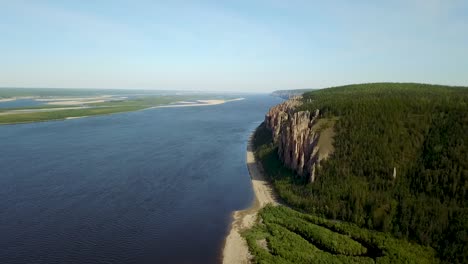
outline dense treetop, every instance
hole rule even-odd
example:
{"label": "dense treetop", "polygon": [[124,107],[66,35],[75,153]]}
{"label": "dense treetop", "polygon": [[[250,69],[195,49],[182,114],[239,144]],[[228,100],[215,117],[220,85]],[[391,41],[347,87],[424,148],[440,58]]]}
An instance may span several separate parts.
{"label": "dense treetop", "polygon": [[[291,173],[275,173],[274,183],[281,196],[291,205],[306,212],[352,222],[359,226],[392,233],[398,237],[409,239],[435,248],[440,258],[451,263],[468,263],[468,92],[468,88],[408,83],[377,83],[343,86],[307,92],[303,96],[304,104],[297,111],[320,109],[321,118],[336,117],[334,144],[335,151],[329,159],[322,162],[314,183],[310,184]],[[259,152],[270,166],[274,166],[276,153],[274,144],[259,145]]]}

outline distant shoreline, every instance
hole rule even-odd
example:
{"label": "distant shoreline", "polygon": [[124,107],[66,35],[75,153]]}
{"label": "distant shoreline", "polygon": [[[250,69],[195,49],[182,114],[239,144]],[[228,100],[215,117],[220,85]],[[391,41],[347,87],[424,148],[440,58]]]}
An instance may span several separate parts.
{"label": "distant shoreline", "polygon": [[[76,115],[76,113],[72,113],[68,116],[63,116],[59,118],[54,118],[37,120],[25,121],[16,121],[1,123],[0,121],[0,125],[11,125],[20,124],[41,122],[58,121],[62,121],[95,116],[101,116],[122,113],[140,111],[157,108],[169,108],[188,107],[203,106],[218,105],[223,104],[228,102],[244,100],[246,98],[236,98],[234,99],[227,99],[229,100],[219,99],[212,100],[208,99],[207,100],[183,101],[179,101],[163,105],[159,105],[141,108],[139,109],[133,109],[121,111],[119,110],[114,112],[100,113],[95,114],[91,113],[84,113],[84,115]],[[90,110],[95,109],[98,107],[90,108],[81,106],[79,107],[53,108],[45,108],[17,110],[7,110],[0,113],[0,116],[6,116],[13,117],[18,114],[18,115],[42,113],[55,112],[65,111],[72,110],[79,110],[83,109]]]}
{"label": "distant shoreline", "polygon": [[260,164],[259,165],[254,155],[253,142],[255,132],[253,132],[249,138],[246,153],[246,161],[250,176],[253,190],[255,195],[254,200],[251,206],[244,210],[234,211],[232,215],[233,220],[230,226],[228,235],[226,237],[222,253],[222,263],[225,264],[250,263],[252,258],[246,240],[241,236],[242,231],[253,227],[256,221],[258,211],[268,204],[279,205],[278,201],[274,194],[272,186],[266,179]]}
{"label": "distant shoreline", "polygon": [[176,102],[173,104],[164,105],[151,107],[152,108],[169,108],[184,107],[203,106],[216,105],[223,104],[228,102],[244,100],[246,98],[235,98],[237,99],[222,100],[224,99],[214,100],[196,100],[196,102],[192,102],[182,101]]}

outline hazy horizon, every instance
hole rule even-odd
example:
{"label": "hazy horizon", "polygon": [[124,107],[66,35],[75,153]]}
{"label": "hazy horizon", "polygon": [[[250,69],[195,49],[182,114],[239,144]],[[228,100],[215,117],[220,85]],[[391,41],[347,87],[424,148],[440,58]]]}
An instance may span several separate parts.
{"label": "hazy horizon", "polygon": [[[236,94],[240,93],[251,94],[264,94],[272,92],[276,90],[268,91],[250,91],[244,90],[246,91],[238,90],[205,90],[183,89],[168,89],[146,88],[120,88],[104,87],[100,88],[88,87],[33,87],[35,86],[27,87],[4,87],[0,86],[0,89],[47,89],[45,90],[51,89],[55,89],[59,90],[63,89],[76,90],[84,90],[107,91],[105,90],[113,91],[111,90],[118,91],[125,91],[134,92],[143,91],[152,92],[150,91],[159,92],[174,92],[197,93],[207,93],[211,94],[220,93],[229,93]],[[298,90],[296,89],[280,89],[283,90]],[[300,88],[303,89],[311,89],[309,88]]]}
{"label": "hazy horizon", "polygon": [[[324,87],[304,88],[289,88],[270,90],[261,91],[235,90],[205,90],[183,89],[169,89],[147,88],[127,88],[123,87],[121,88],[103,87],[99,88],[91,87],[33,87],[35,86],[27,87],[4,87],[0,86],[0,89],[59,89],[82,90],[116,90],[137,92],[140,91],[176,92],[199,93],[231,93],[262,94],[266,94],[271,93],[277,91],[283,91],[306,90],[317,90],[349,85],[354,85],[367,84],[365,83],[346,83],[341,85],[336,85]],[[433,85],[440,85],[452,87],[468,87],[468,85],[448,85],[437,83],[410,82],[392,82],[371,82],[374,83],[413,83]]]}
{"label": "hazy horizon", "polygon": [[0,0],[2,6],[0,32],[6,41],[0,42],[3,62],[0,67],[0,87],[164,90],[236,92],[270,92],[276,90],[320,88],[357,83],[382,82],[414,82],[460,86],[468,86],[468,1],[421,0],[397,1],[386,3],[367,1],[332,1],[324,3],[304,1],[243,1],[229,2],[207,1],[173,1],[169,2],[133,1],[68,2],[56,1],[16,1]]}

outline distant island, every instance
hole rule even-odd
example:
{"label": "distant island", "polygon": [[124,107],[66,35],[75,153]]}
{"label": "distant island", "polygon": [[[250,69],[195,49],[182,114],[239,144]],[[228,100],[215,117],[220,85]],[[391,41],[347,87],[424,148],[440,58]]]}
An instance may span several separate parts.
{"label": "distant island", "polygon": [[[232,249],[245,261],[258,263],[467,263],[468,256],[468,88],[410,83],[371,83],[344,86],[306,92],[270,109],[263,122],[254,133],[251,143],[257,165],[265,180],[261,185],[270,186],[279,197],[270,199],[271,205],[261,202],[264,198],[258,197],[270,192],[257,187],[258,181],[257,170],[251,172],[252,161],[248,160],[257,201],[253,207],[245,212],[235,212],[235,221],[224,250],[224,263],[232,263]],[[246,240],[234,243],[236,232]]]}
{"label": "distant island", "polygon": [[129,90],[119,90],[111,89],[107,90],[89,89],[63,89],[41,88],[0,88],[0,124],[13,124],[45,121],[73,119],[91,116],[110,114],[140,110],[157,107],[173,107],[204,106],[208,105],[221,104],[229,101],[243,99],[229,97],[217,94],[176,91]]}

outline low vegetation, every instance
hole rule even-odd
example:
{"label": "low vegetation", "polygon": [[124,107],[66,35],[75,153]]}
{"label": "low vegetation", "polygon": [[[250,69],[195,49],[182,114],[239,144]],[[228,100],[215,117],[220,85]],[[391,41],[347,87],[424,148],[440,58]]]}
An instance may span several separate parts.
{"label": "low vegetation", "polygon": [[78,117],[98,115],[109,114],[123,112],[133,111],[138,110],[142,108],[136,106],[132,107],[129,106],[125,107],[113,107],[91,108],[74,109],[58,110],[56,111],[51,108],[51,111],[38,112],[20,113],[0,115],[0,124],[6,124],[23,123],[44,121],[64,119],[68,117]]}
{"label": "low vegetation", "polygon": [[[143,96],[135,99],[125,100],[127,99],[115,100],[98,103],[83,104],[84,108],[76,109],[77,106],[80,107],[80,105],[44,105],[16,108],[4,108],[0,109],[0,124],[6,124],[23,123],[44,121],[65,119],[69,117],[79,117],[100,115],[134,111],[167,104],[179,101],[202,99],[202,97],[193,95],[194,96]],[[4,113],[13,110],[29,110],[31,111],[20,113]]]}
{"label": "low vegetation", "polygon": [[[394,238],[390,235],[380,232],[372,231],[360,228],[353,224],[336,221],[301,213],[283,206],[268,206],[260,212],[261,221],[252,229],[245,232],[245,236],[256,263],[437,263],[438,261],[432,248],[410,243],[406,241]],[[259,244],[262,240],[266,241],[266,247]]]}

